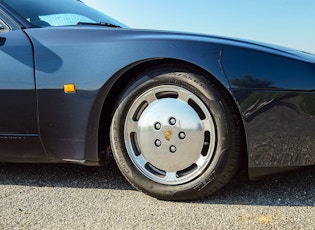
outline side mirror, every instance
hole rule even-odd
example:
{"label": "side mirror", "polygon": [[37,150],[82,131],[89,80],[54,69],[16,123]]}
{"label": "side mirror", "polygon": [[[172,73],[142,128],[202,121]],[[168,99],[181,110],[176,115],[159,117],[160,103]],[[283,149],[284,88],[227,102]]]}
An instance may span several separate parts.
{"label": "side mirror", "polygon": [[[0,37],[0,47],[4,45],[6,40],[6,38],[2,37]],[[0,29],[0,31],[1,31],[1,30]]]}

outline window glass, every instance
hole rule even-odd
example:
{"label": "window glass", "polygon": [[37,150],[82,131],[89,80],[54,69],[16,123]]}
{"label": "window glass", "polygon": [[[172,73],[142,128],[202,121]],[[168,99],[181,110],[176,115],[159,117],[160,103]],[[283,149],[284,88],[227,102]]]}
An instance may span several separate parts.
{"label": "window glass", "polygon": [[6,32],[10,30],[9,29],[4,22],[0,19],[0,33]]}
{"label": "window glass", "polygon": [[86,5],[78,0],[11,0],[2,0],[21,16],[34,25],[41,27],[52,26],[59,26],[76,25],[80,22],[81,23],[107,23],[125,27],[123,24],[96,10]]}
{"label": "window glass", "polygon": [[[84,16],[76,14],[67,13],[65,14],[56,14],[39,16],[40,21],[44,21],[49,24],[47,25],[53,26],[72,25],[74,25],[78,23],[79,22],[88,22],[93,23],[94,21]],[[37,23],[32,22],[35,24]]]}

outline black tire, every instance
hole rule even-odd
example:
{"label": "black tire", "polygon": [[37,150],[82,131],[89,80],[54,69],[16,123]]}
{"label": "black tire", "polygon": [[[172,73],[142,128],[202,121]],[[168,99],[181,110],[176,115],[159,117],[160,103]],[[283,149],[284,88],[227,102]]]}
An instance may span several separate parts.
{"label": "black tire", "polygon": [[213,193],[225,185],[234,175],[238,168],[239,164],[242,141],[240,120],[227,92],[210,77],[205,78],[196,71],[192,71],[187,68],[171,66],[160,66],[144,72],[124,91],[118,103],[113,116],[110,132],[111,145],[115,159],[121,171],[128,181],[136,188],[151,196],[165,200],[192,200],[201,199]]}

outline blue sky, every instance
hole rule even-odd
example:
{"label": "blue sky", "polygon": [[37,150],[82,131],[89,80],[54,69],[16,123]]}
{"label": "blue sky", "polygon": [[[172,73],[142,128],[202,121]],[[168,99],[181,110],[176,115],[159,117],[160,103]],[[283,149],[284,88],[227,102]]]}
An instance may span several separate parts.
{"label": "blue sky", "polygon": [[101,11],[131,27],[137,28],[170,30],[192,32],[248,39],[280,45],[309,52],[315,54],[315,0],[309,0],[215,0],[154,0],[82,0],[87,4]]}

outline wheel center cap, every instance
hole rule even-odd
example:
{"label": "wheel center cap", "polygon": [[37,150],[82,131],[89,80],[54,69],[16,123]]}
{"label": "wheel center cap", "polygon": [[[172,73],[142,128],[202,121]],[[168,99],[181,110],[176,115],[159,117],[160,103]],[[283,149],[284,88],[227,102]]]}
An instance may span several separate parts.
{"label": "wheel center cap", "polygon": [[169,98],[164,98],[152,102],[143,112],[138,122],[137,131],[137,144],[144,159],[156,168],[168,172],[176,172],[184,169],[190,166],[197,161],[200,157],[203,146],[204,138],[204,132],[202,122],[194,109],[185,102],[177,99]]}

